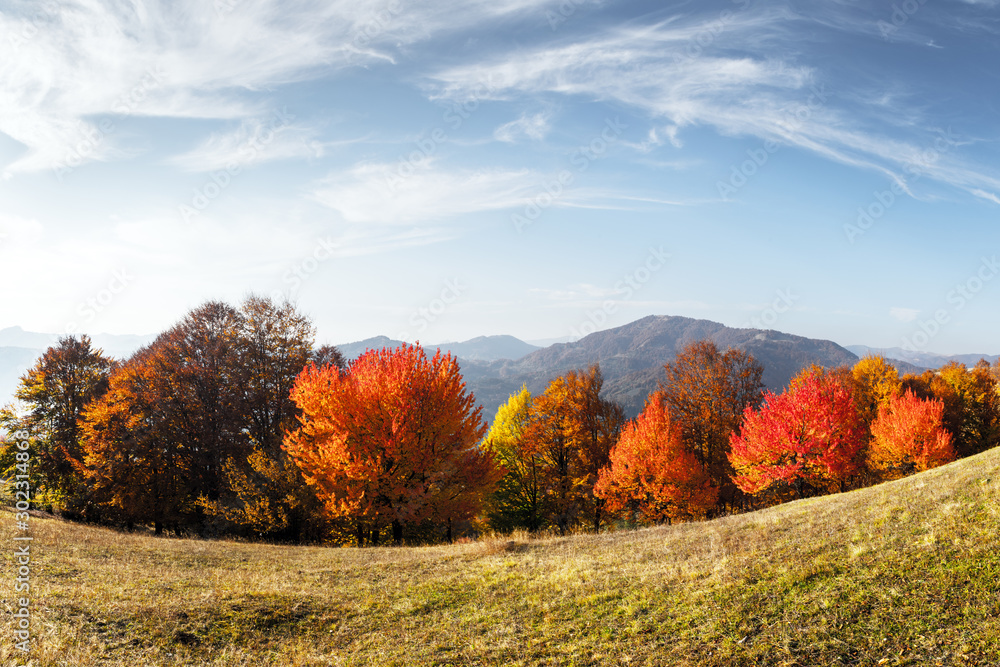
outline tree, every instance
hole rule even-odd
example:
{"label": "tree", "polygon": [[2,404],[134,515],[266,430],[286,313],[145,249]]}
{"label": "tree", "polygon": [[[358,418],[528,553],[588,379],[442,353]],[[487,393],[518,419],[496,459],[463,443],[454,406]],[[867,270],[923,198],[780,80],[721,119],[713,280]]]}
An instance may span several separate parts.
{"label": "tree", "polygon": [[110,378],[108,392],[87,407],[81,423],[83,439],[83,467],[92,499],[106,511],[127,524],[153,522],[156,534],[161,534],[165,526],[180,526],[192,508],[193,457],[185,442],[176,436],[183,424],[179,420],[165,417],[162,411],[164,399],[154,357],[159,351],[153,346],[139,351],[117,368]]}
{"label": "tree", "polygon": [[663,393],[658,390],[648,398],[645,408],[635,421],[626,425],[610,455],[609,465],[602,470],[594,490],[595,494],[607,500],[607,511],[629,514],[630,518],[638,513],[647,521],[657,523],[674,519],[703,516],[717,503],[718,491],[695,455],[684,447],[679,426],[673,423]]}
{"label": "tree", "polygon": [[401,543],[404,525],[430,519],[447,526],[450,540],[452,523],[477,514],[484,495],[500,476],[491,454],[480,450],[477,445],[487,430],[472,394],[466,392],[456,358],[439,352],[430,360],[421,348],[405,344],[397,348],[366,352],[351,363],[346,372],[332,366],[306,368],[297,379],[291,396],[302,412],[300,427],[285,438],[285,447],[332,516],[356,519],[360,538],[364,521],[373,523],[376,531],[382,521],[392,524],[394,543]]}
{"label": "tree", "polygon": [[494,529],[506,532],[516,528],[524,528],[533,532],[540,530],[545,515],[542,461],[537,452],[526,446],[525,438],[532,422],[532,397],[525,385],[519,392],[511,395],[507,402],[499,408],[482,446],[483,450],[491,453],[504,472],[495,489],[489,496],[486,505],[488,518]]}
{"label": "tree", "polygon": [[524,439],[524,455],[537,457],[543,467],[544,499],[550,521],[564,534],[584,516],[596,531],[603,520],[603,499],[593,494],[593,489],[602,468],[607,465],[611,449],[625,420],[620,406],[598,397],[604,380],[596,364],[585,371],[571,371],[553,380],[543,393],[534,398],[530,425]]}
{"label": "tree", "polygon": [[612,401],[601,399],[600,394],[603,384],[603,376],[598,365],[594,364],[586,371],[570,372],[567,376],[570,405],[570,418],[566,424],[566,434],[577,450],[583,475],[581,487],[586,493],[583,504],[591,518],[592,528],[598,532],[604,518],[604,498],[594,495],[593,490],[602,470],[609,464],[611,452],[626,421],[622,408]]}
{"label": "tree", "polygon": [[301,541],[322,539],[331,527],[313,488],[306,484],[299,469],[281,447],[285,433],[295,428],[299,411],[289,395],[296,378],[309,363],[343,365],[343,357],[335,347],[325,346],[313,351],[314,328],[308,318],[298,313],[292,304],[251,295],[240,304],[236,340],[237,366],[233,371],[242,394],[240,398],[240,420],[244,425],[249,452],[246,456],[229,457],[224,463],[225,488],[218,499],[201,498],[200,503],[209,513],[257,536],[273,539]]}
{"label": "tree", "polygon": [[909,375],[903,379],[903,386],[923,398],[935,398],[944,402],[944,426],[952,434],[952,444],[959,458],[970,456],[994,447],[1000,442],[1000,395],[989,364],[983,360],[971,369],[960,363],[952,361],[935,371],[927,371],[920,376]]}
{"label": "tree", "polygon": [[689,345],[680,352],[673,362],[665,365],[666,377],[660,388],[663,398],[673,420],[681,429],[681,436],[687,450],[694,454],[719,491],[719,506],[736,506],[739,502],[738,488],[732,483],[732,470],[729,461],[730,434],[739,432],[745,410],[759,406],[763,396],[762,365],[748,353],[732,348],[721,354],[714,342],[703,340]]}
{"label": "tree", "polygon": [[881,407],[872,427],[873,440],[869,452],[870,465],[891,478],[896,478],[942,465],[955,460],[955,452],[951,444],[951,434],[943,427],[944,402],[940,400],[923,399],[909,390],[902,396],[894,397]]}
{"label": "tree", "polygon": [[878,415],[880,409],[902,393],[902,386],[897,369],[886,361],[884,357],[873,355],[866,355],[852,367],[851,372],[852,388],[861,417],[866,424],[872,424]]}
{"label": "tree", "polygon": [[[107,391],[109,377],[116,363],[93,346],[89,337],[84,334],[81,338],[69,337],[60,338],[55,346],[49,348],[21,378],[14,396],[26,406],[27,413],[20,416],[12,405],[0,412],[0,425],[11,431],[24,430],[33,436],[35,444],[33,449],[35,484],[60,500],[64,510],[80,511],[84,491],[80,469],[83,459],[80,443],[79,421],[87,404]],[[13,462],[13,452],[5,452],[2,457],[6,465]]]}
{"label": "tree", "polygon": [[810,492],[829,490],[842,484],[857,471],[857,460],[866,438],[866,429],[860,418],[851,393],[839,376],[810,374],[801,378],[795,385],[779,396],[769,392],[760,409],[746,408],[742,433],[733,433],[730,459],[736,475],[734,481],[744,492],[757,495],[769,490],[781,494],[792,491],[800,499]]}

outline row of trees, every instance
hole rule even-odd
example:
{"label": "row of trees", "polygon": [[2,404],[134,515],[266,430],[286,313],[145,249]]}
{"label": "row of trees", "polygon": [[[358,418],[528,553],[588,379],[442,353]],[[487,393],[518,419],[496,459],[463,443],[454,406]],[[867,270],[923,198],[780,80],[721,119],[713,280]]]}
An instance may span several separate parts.
{"label": "row of trees", "polygon": [[[995,446],[1000,438],[1000,405],[996,367],[950,364],[937,371],[902,378],[884,359],[869,356],[848,369],[805,368],[780,395],[764,391],[761,364],[740,350],[720,351],[708,341],[691,344],[666,366],[664,378],[636,420],[627,421],[620,406],[601,397],[603,379],[598,366],[564,373],[535,396],[524,387],[500,407],[489,429],[451,354],[429,357],[415,345],[367,352],[347,366],[335,348],[315,348],[313,326],[290,305],[250,296],[237,308],[214,302],[203,305],[126,361],[109,360],[86,339],[63,338],[23,378],[17,394],[27,412],[8,407],[0,413],[4,429],[29,433],[34,444],[34,481],[49,502],[82,519],[199,534],[241,534],[281,540],[377,544],[386,530],[394,541],[451,539],[455,533],[488,526],[496,530],[598,530],[611,521],[654,523],[714,516],[806,496],[858,487],[925,469]],[[14,466],[14,447],[0,446],[0,464]]]}
{"label": "row of trees", "polygon": [[[16,396],[27,411],[10,406],[0,412],[0,426],[29,435],[33,443],[34,481],[41,500],[61,508],[68,516],[125,525],[152,524],[158,534],[166,528],[178,532],[256,534],[276,539],[320,539],[329,529],[322,505],[282,447],[285,432],[296,425],[298,412],[289,394],[296,377],[309,362],[342,367],[340,353],[330,346],[314,349],[312,324],[290,305],[250,296],[237,308],[214,301],[201,306],[128,359],[118,363],[92,347],[89,338],[65,338],[47,351],[22,379]],[[7,445],[0,454],[5,468],[13,464],[14,449]]]}

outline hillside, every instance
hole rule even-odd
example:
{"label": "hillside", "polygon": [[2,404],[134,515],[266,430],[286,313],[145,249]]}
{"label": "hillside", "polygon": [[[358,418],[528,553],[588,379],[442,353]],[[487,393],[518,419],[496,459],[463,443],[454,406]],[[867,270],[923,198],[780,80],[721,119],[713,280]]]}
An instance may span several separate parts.
{"label": "hillside", "polygon": [[[994,666],[1000,663],[1000,448],[907,479],[851,493],[806,500],[715,521],[611,533],[531,540],[523,536],[438,547],[354,549],[270,546],[149,537],[33,518],[32,585],[33,632],[38,639],[35,666],[232,665],[673,665],[684,666],[941,665]],[[0,530],[10,545],[13,521],[9,513]],[[12,640],[0,643],[5,664],[12,656]],[[13,571],[13,549],[5,549],[4,571]],[[12,617],[7,613],[0,632],[12,637]]]}

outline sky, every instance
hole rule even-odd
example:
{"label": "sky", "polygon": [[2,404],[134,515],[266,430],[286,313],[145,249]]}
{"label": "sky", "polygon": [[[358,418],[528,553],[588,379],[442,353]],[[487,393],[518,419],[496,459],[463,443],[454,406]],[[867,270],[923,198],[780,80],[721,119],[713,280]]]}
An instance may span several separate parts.
{"label": "sky", "polygon": [[527,340],[574,338],[651,315],[680,315],[855,344],[945,353],[1000,353],[1000,66],[1000,4],[997,0],[600,2],[585,0],[396,0],[365,2],[278,0],[0,0],[0,325],[47,332],[159,333],[209,299],[237,303],[250,292],[292,300],[317,326],[319,342],[344,343],[379,335],[431,344],[506,333]]}

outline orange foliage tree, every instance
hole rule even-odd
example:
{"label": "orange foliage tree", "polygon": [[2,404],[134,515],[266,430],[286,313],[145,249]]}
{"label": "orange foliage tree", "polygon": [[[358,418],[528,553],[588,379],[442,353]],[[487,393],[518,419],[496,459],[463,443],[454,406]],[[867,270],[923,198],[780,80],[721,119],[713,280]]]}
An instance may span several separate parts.
{"label": "orange foliage tree", "polygon": [[609,465],[602,470],[593,493],[607,500],[607,511],[615,513],[627,513],[631,519],[637,512],[647,521],[657,523],[679,518],[704,516],[717,502],[718,491],[695,455],[685,449],[681,436],[680,427],[672,421],[662,392],[657,391],[650,396],[642,413],[623,429],[617,443],[611,452]]}
{"label": "orange foliage tree", "polygon": [[86,476],[90,497],[105,519],[114,518],[128,524],[153,522],[156,534],[160,534],[165,527],[176,527],[184,523],[194,504],[193,494],[196,490],[195,463],[192,447],[181,438],[183,425],[176,411],[162,412],[166,399],[162,392],[162,377],[157,374],[155,357],[159,351],[154,347],[142,349],[117,368],[110,378],[108,390],[100,399],[90,404],[81,423],[84,455],[81,471]]}
{"label": "orange foliage tree", "polygon": [[746,409],[742,432],[733,436],[730,458],[736,474],[734,482],[745,492],[757,495],[769,490],[780,495],[793,491],[796,497],[804,497],[809,492],[832,490],[857,472],[859,455],[865,443],[866,428],[858,413],[852,394],[839,375],[807,373],[781,395],[768,394],[760,410]]}
{"label": "orange foliage tree", "polygon": [[679,425],[686,448],[695,455],[719,491],[719,504],[733,506],[741,503],[738,492],[732,481],[732,471],[728,456],[731,433],[740,429],[744,412],[748,408],[758,408],[763,397],[762,365],[748,353],[733,348],[721,353],[713,341],[703,340],[689,345],[679,353],[673,362],[665,365],[666,379],[661,385],[662,394],[675,424]]}
{"label": "orange foliage tree", "polygon": [[942,400],[923,399],[909,390],[902,396],[895,397],[879,409],[878,415],[872,426],[873,439],[869,452],[870,465],[890,477],[898,477],[939,466],[955,460],[951,434],[943,427],[944,404]]}
{"label": "orange foliage tree", "polygon": [[477,445],[487,430],[472,394],[466,392],[456,358],[439,352],[429,360],[421,347],[403,344],[399,348],[365,352],[344,371],[334,366],[308,367],[297,378],[291,396],[302,412],[300,427],[286,436],[284,445],[332,516],[357,520],[359,544],[363,539],[365,521],[374,526],[374,536],[385,522],[391,523],[394,543],[401,543],[404,525],[428,520],[447,525],[449,540],[453,522],[472,517],[479,511],[483,497],[501,474],[489,452],[481,451]]}
{"label": "orange foliage tree", "polygon": [[563,534],[585,516],[593,529],[598,530],[604,518],[604,499],[594,495],[593,489],[602,468],[608,464],[610,452],[626,419],[620,406],[599,396],[603,383],[599,367],[595,365],[584,371],[571,371],[553,380],[543,393],[533,399],[530,423],[522,440],[522,457],[534,457],[541,463],[545,506],[550,520]]}

